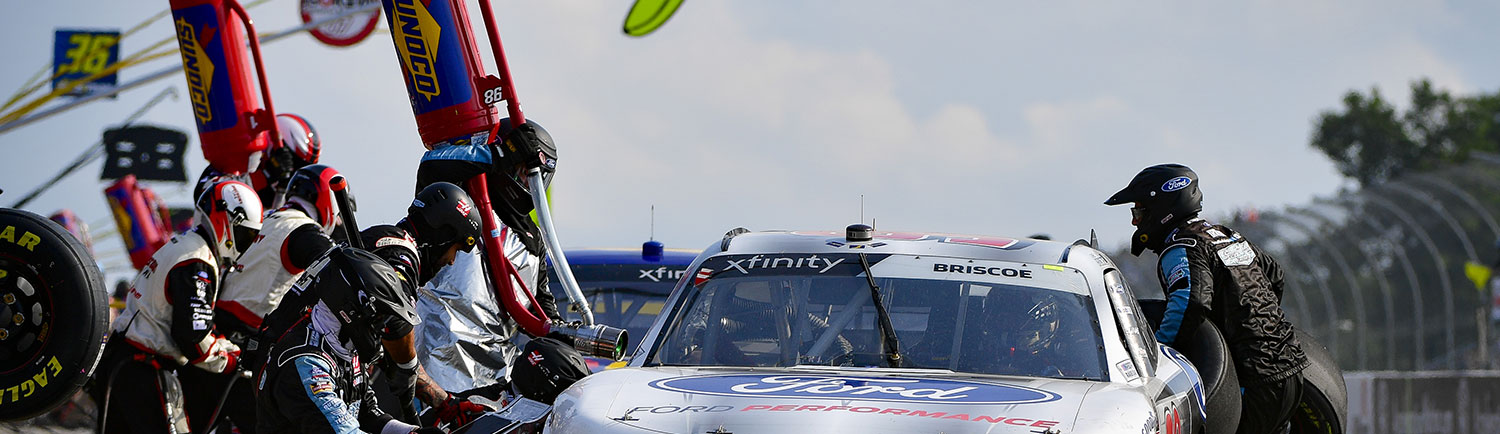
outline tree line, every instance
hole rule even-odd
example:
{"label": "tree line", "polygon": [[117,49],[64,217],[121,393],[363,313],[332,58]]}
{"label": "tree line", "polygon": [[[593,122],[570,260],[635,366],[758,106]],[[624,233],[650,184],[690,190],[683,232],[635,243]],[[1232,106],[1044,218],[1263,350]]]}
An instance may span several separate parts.
{"label": "tree line", "polygon": [[1353,89],[1342,98],[1343,108],[1323,111],[1315,120],[1310,145],[1328,156],[1343,175],[1357,181],[1363,186],[1377,184],[1414,170],[1419,171],[1465,160],[1471,152],[1500,152],[1500,92],[1469,95],[1455,95],[1446,90],[1434,88],[1429,79],[1422,79],[1411,83],[1411,103],[1405,111],[1399,112],[1384,98],[1378,88],[1371,88],[1367,94]]}

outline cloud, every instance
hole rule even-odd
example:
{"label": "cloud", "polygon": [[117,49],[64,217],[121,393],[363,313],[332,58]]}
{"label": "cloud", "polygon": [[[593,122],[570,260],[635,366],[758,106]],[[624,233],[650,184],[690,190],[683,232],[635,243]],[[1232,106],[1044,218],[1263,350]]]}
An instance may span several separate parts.
{"label": "cloud", "polygon": [[1124,102],[1114,96],[1103,96],[1091,100],[1079,102],[1045,102],[1033,104],[1023,109],[1024,118],[1031,130],[1031,146],[1068,150],[1073,150],[1090,145],[1081,141],[1081,136],[1090,132],[1092,124],[1110,120],[1118,119],[1127,114],[1129,109]]}

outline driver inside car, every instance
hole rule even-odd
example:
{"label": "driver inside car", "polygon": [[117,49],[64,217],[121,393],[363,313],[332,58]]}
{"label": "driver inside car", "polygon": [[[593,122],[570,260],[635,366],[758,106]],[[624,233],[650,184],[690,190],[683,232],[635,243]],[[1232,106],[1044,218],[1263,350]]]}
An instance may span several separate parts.
{"label": "driver inside car", "polygon": [[1077,321],[1068,321],[1082,317],[1082,313],[1067,310],[1068,303],[1060,303],[1056,294],[1024,294],[1014,290],[997,289],[990,292],[983,309],[984,322],[977,324],[984,327],[974,347],[980,350],[963,358],[982,365],[974,367],[980,372],[1005,375],[1039,376],[1058,378],[1073,378],[1099,375],[1095,372],[1086,372],[1092,346],[1073,329]]}

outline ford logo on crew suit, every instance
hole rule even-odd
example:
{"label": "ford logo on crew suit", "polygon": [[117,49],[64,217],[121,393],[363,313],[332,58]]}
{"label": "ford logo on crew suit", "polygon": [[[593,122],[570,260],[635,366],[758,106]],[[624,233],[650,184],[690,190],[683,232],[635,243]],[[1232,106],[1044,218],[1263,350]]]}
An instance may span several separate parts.
{"label": "ford logo on crew suit", "polygon": [[826,375],[709,375],[672,378],[650,382],[650,386],[661,390],[722,396],[809,399],[827,399],[902,402],[933,404],[1023,404],[1048,402],[1060,399],[1058,394],[1026,387],[959,380],[835,376]]}

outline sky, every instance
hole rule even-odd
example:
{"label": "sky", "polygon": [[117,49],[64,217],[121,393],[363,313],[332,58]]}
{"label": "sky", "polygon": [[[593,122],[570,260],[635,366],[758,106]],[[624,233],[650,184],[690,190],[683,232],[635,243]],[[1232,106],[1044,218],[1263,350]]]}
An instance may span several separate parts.
{"label": "sky", "polygon": [[[1307,141],[1318,113],[1337,108],[1344,93],[1377,87],[1390,99],[1404,105],[1410,81],[1424,77],[1457,93],[1494,92],[1500,85],[1500,56],[1495,56],[1500,4],[1489,2],[1393,1],[1127,2],[689,0],[663,28],[644,38],[627,37],[619,29],[631,1],[495,1],[497,20],[523,110],[552,133],[561,153],[551,200],[564,247],[634,247],[652,237],[672,248],[702,249],[731,229],[837,229],[862,220],[880,229],[1017,236],[1045,233],[1059,239],[1085,238],[1095,228],[1104,247],[1124,246],[1131,231],[1128,210],[1100,204],[1144,166],[1168,162],[1187,164],[1200,174],[1206,216],[1226,216],[1236,208],[1294,206],[1351,186]],[[262,47],[276,109],[305,115],[324,138],[323,162],[345,172],[359,201],[361,224],[390,223],[405,214],[422,150],[389,34],[384,27],[352,48],[332,48],[301,34]],[[0,204],[11,205],[164,87],[186,88],[181,72],[168,78],[0,135]],[[50,61],[55,28],[127,28],[169,7],[166,0],[20,2],[0,17],[0,42],[9,56],[0,69],[0,93],[9,92]],[[96,162],[27,206],[38,213],[70,208],[100,233],[113,231]],[[185,96],[151,109],[142,122],[182,129],[194,136],[187,168],[191,178],[204,167]],[[297,1],[274,0],[249,10],[262,34],[298,25]],[[126,55],[172,34],[166,19],[121,42]],[[118,273],[126,261],[118,238],[103,237],[95,244],[104,265]],[[150,186],[173,204],[188,205],[191,187],[157,183]],[[121,72],[122,82],[177,64],[171,57]]]}

